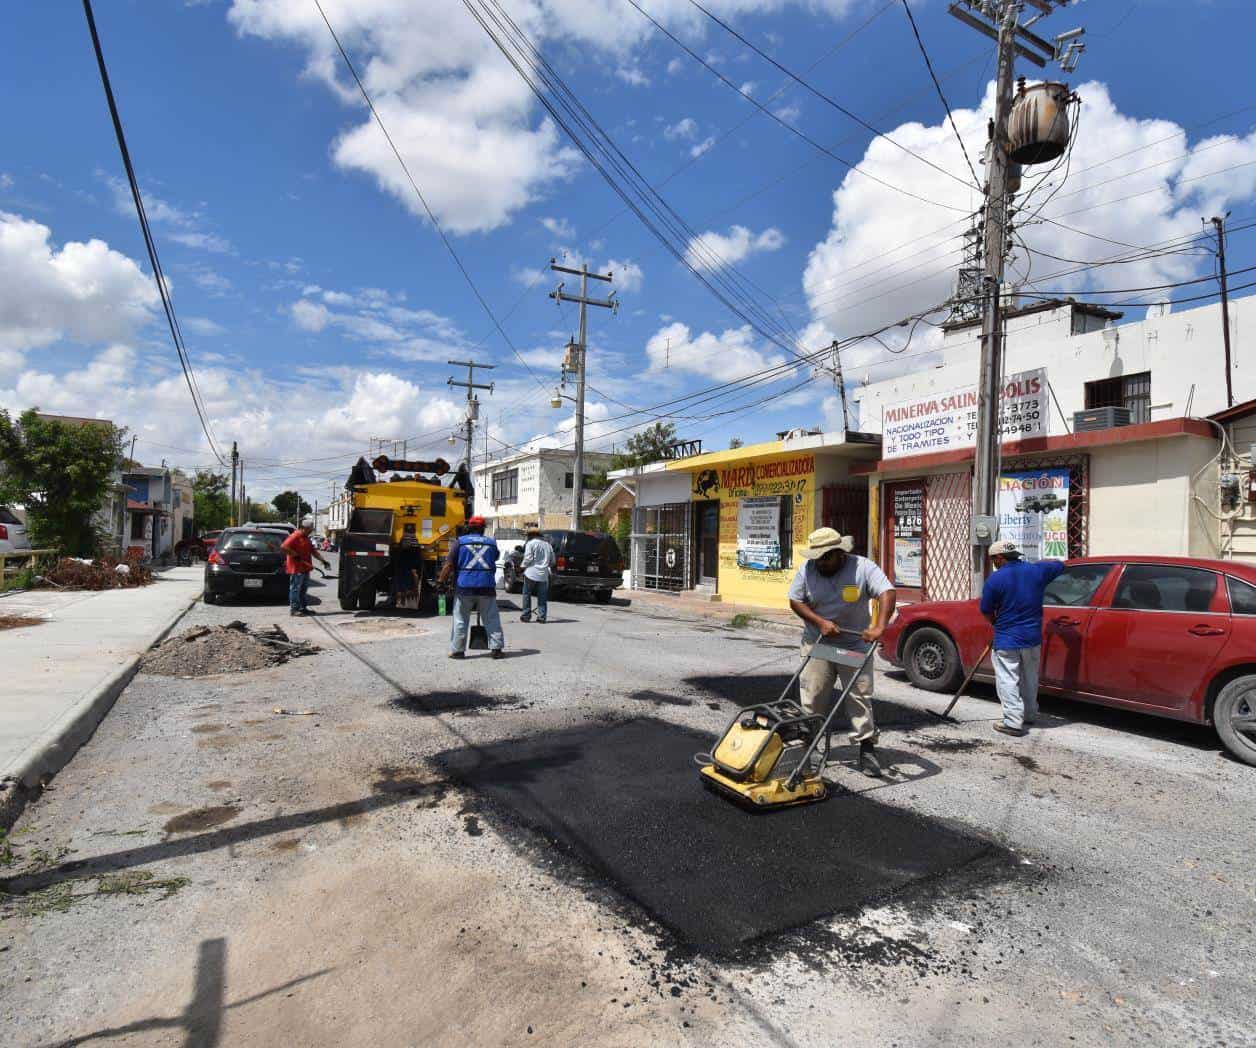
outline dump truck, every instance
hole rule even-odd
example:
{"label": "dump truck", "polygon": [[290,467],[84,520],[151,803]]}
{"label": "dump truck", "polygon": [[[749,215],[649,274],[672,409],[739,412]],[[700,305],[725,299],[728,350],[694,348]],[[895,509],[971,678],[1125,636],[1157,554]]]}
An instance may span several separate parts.
{"label": "dump truck", "polygon": [[[339,533],[340,563],[337,594],[343,610],[370,610],[382,596],[393,607],[422,611],[433,611],[436,601],[436,578],[453,540],[468,517],[473,492],[468,470],[463,464],[450,476],[450,465],[444,460],[425,461],[392,459],[382,454],[368,464],[363,457],[354,465],[345,487],[346,525]],[[381,474],[394,473],[390,480]]]}

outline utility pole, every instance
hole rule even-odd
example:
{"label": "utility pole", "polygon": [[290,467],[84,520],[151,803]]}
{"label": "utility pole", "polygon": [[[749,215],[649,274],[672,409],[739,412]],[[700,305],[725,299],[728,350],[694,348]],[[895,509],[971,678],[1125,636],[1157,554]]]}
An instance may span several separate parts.
{"label": "utility pole", "polygon": [[[468,481],[473,484],[472,456],[475,421],[478,417],[479,401],[475,394],[476,389],[487,389],[491,395],[494,387],[493,383],[484,384],[474,382],[474,373],[475,369],[493,370],[496,366],[470,361],[449,360],[447,363],[454,366],[465,366],[468,370],[466,383],[450,378],[446,383],[451,386],[466,387],[466,415],[465,419],[466,463]],[[472,495],[472,508],[474,508],[474,489]]]}
{"label": "utility pole", "polygon": [[247,522],[247,510],[246,493],[244,475],[244,461],[241,457],[239,461],[239,502],[237,508],[237,524],[242,524]]}
{"label": "utility pole", "polygon": [[1227,272],[1225,254],[1225,220],[1230,216],[1228,211],[1225,216],[1216,216],[1211,219],[1217,238],[1217,253],[1220,279],[1220,295],[1223,331],[1224,355],[1227,403],[1227,407],[1233,407],[1234,403],[1232,375],[1231,341],[1229,320]]}
{"label": "utility pole", "polygon": [[231,480],[231,507],[230,522],[233,527],[238,523],[236,516],[237,508],[237,477],[239,465],[239,459],[237,442],[233,441],[231,456],[231,465],[232,469]]}
{"label": "utility pole", "polygon": [[841,361],[841,347],[838,341],[834,340],[831,346],[834,356],[834,371],[833,375],[834,383],[840,395],[843,423],[843,433],[849,432],[849,417],[847,396]]}
{"label": "utility pole", "polygon": [[572,530],[581,530],[584,454],[584,417],[586,382],[587,333],[587,306],[592,305],[616,311],[618,307],[613,290],[606,299],[589,299],[587,280],[591,278],[609,283],[613,280],[613,274],[590,273],[586,263],[582,263],[579,270],[561,266],[551,259],[550,270],[580,277],[580,292],[575,296],[565,293],[563,282],[549,296],[559,302],[566,301],[578,304],[578,332],[573,363],[577,378],[575,441],[575,458],[573,470],[573,487]]}
{"label": "utility pole", "polygon": [[[1028,30],[1030,26],[1065,4],[1067,0],[955,0],[948,9],[952,16],[998,42],[995,111],[986,152],[987,181],[983,231],[980,240],[983,257],[982,278],[982,334],[977,393],[977,411],[971,515],[971,593],[979,597],[985,582],[986,548],[993,540],[1001,455],[1000,412],[1004,349],[1003,342],[1002,290],[1008,238],[1010,145],[1008,128],[1013,102],[1015,59],[1018,54],[1042,69],[1049,60],[1059,61],[1067,72],[1072,70],[1084,46],[1076,41],[1083,30],[1071,30],[1049,41]],[[1022,12],[1031,7],[1036,13],[1021,21]]]}

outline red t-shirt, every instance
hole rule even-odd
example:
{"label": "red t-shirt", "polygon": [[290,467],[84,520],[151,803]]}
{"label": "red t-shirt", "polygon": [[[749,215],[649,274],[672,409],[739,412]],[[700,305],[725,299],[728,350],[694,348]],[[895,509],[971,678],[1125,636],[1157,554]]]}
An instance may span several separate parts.
{"label": "red t-shirt", "polygon": [[312,559],[313,545],[309,538],[301,531],[297,530],[285,539],[281,546],[287,555],[286,570],[288,574],[307,574],[311,572],[313,567]]}

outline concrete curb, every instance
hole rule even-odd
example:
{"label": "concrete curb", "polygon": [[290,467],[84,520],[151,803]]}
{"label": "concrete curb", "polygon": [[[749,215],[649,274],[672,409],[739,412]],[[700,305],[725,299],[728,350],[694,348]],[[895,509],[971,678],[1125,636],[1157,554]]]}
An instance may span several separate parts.
{"label": "concrete curb", "polygon": [[179,608],[166,623],[152,634],[141,652],[133,656],[89,691],[19,758],[14,770],[0,785],[0,829],[9,829],[30,799],[60,770],[71,760],[79,748],[86,743],[135,675],[144,656],[153,646],[163,640],[194,605],[201,594],[195,592],[183,607]]}

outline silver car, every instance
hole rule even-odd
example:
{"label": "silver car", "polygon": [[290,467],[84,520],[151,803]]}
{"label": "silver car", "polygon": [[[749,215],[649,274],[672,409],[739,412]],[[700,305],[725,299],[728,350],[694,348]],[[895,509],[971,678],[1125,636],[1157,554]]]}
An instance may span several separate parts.
{"label": "silver car", "polygon": [[31,543],[25,526],[21,521],[8,507],[0,505],[0,553],[9,553],[20,552],[31,549]]}

